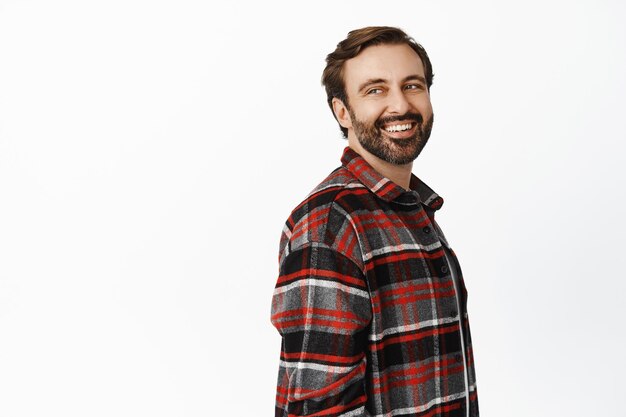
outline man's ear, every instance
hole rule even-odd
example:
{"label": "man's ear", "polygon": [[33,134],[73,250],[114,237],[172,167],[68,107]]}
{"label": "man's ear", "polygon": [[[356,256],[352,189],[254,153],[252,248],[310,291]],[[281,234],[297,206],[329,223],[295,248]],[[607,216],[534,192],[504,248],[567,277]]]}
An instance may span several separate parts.
{"label": "man's ear", "polygon": [[332,100],[333,111],[340,125],[345,128],[352,128],[352,121],[346,105],[339,99],[335,97]]}

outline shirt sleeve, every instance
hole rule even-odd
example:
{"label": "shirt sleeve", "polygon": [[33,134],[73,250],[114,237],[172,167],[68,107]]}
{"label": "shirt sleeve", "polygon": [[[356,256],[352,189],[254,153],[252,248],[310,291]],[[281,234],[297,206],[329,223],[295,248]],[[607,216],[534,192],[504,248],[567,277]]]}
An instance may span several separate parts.
{"label": "shirt sleeve", "polygon": [[281,263],[279,276],[272,300],[272,322],[282,336],[282,341],[276,400],[276,416],[319,416],[330,417],[343,415],[360,416],[364,414],[364,405],[366,401],[365,382],[367,332],[372,316],[368,289],[362,271],[353,261],[329,247],[318,244],[310,244],[289,253]]}

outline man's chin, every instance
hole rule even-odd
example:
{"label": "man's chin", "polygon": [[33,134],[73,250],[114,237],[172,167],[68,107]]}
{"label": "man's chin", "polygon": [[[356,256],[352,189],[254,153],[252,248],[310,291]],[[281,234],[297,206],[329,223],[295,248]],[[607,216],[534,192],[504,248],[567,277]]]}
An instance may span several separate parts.
{"label": "man's chin", "polygon": [[411,163],[416,159],[420,152],[413,148],[408,149],[404,149],[393,151],[385,150],[387,151],[379,151],[374,154],[380,159],[384,161],[393,165],[405,165]]}
{"label": "man's chin", "polygon": [[419,146],[418,138],[414,136],[413,137],[405,138],[386,138],[394,145],[399,148],[405,149]]}
{"label": "man's chin", "polygon": [[391,141],[393,144],[393,150],[389,150],[388,157],[384,160],[395,165],[404,165],[413,162],[419,155],[426,144],[419,143],[419,139],[414,137],[410,139],[395,139]]}

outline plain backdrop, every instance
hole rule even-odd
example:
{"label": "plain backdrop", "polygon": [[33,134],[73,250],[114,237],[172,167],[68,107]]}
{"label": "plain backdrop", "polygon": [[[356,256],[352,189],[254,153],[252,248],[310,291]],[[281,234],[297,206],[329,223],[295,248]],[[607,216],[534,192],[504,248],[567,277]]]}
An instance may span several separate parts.
{"label": "plain backdrop", "polygon": [[327,106],[320,78],[326,55],[353,29],[371,24],[402,27],[428,50],[436,75],[431,94],[436,119],[429,143],[414,164],[414,172],[446,200],[437,218],[459,257],[469,292],[469,311],[474,343],[480,408],[484,417],[623,416],[626,366],[625,191],[626,5],[619,0],[521,1],[363,1],[276,2],[0,0],[0,416],[152,416],[272,416],[281,339],[269,321],[271,296],[277,275],[278,239],[289,212],[336,166],[345,144]]}

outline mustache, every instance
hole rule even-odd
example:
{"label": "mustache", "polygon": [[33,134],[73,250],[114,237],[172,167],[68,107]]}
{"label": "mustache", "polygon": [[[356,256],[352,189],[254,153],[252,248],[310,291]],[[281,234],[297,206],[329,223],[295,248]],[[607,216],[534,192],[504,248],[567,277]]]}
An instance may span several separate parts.
{"label": "mustache", "polygon": [[375,123],[376,128],[382,128],[386,124],[399,121],[403,121],[410,120],[416,122],[420,127],[423,122],[423,116],[419,113],[408,112],[403,115],[394,116],[390,116],[379,118]]}

